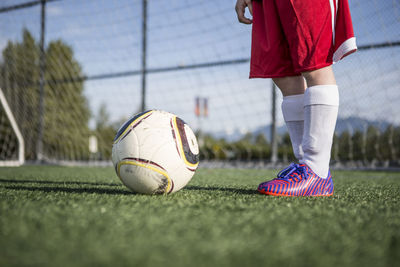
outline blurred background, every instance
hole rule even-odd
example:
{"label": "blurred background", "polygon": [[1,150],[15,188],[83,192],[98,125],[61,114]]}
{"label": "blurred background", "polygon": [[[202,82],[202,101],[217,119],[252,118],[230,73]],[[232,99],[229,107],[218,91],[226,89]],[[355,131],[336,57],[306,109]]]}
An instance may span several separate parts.
{"label": "blurred background", "polygon": [[[240,162],[263,166],[291,161],[294,157],[280,110],[282,96],[269,79],[248,79],[251,36],[251,26],[238,23],[234,9],[235,0],[206,1],[202,0],[90,0],[86,1],[72,0],[2,0],[0,4],[0,85],[1,91],[0,124],[0,160],[5,164],[19,164],[25,161],[65,163],[110,163],[112,140],[119,126],[133,114],[146,109],[161,109],[174,113],[188,123],[198,136],[202,160],[207,163]],[[340,90],[340,108],[332,154],[332,165],[339,167],[357,167],[382,168],[400,167],[400,0],[349,0],[359,51],[333,66]]]}

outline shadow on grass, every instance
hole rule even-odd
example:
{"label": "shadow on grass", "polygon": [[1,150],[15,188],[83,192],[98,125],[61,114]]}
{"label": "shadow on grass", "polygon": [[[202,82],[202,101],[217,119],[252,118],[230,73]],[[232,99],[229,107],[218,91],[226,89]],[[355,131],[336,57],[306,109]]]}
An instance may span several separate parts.
{"label": "shadow on grass", "polygon": [[[72,181],[67,182],[55,181],[28,180],[18,180],[0,179],[0,184],[8,184],[1,187],[12,190],[23,190],[32,191],[39,192],[37,191],[46,192],[55,192],[76,193],[97,194],[120,195],[131,195],[136,194],[132,192],[122,188],[122,185],[114,184],[110,183],[96,183]],[[74,185],[81,186],[77,188],[63,186],[38,186],[40,185],[52,185]],[[121,189],[113,188],[96,188],[96,186],[109,186],[114,187],[121,186]],[[30,186],[26,184],[39,184],[37,186]],[[94,187],[87,187],[88,185]]]}
{"label": "shadow on grass", "polygon": [[[134,195],[135,193],[130,191],[126,189],[120,185],[113,183],[103,183],[72,181],[54,181],[32,180],[20,180],[0,179],[0,184],[5,184],[1,186],[6,189],[15,190],[20,190],[48,192],[82,193],[86,193],[89,194],[93,193],[98,194],[121,195]],[[245,195],[254,195],[259,194],[256,190],[235,188],[221,187],[188,186],[186,186],[183,190],[200,191],[211,191],[218,192],[216,191]],[[95,186],[104,186],[117,187],[121,186],[121,189],[117,188],[98,188]],[[77,188],[68,187],[67,185],[81,186]],[[56,185],[54,186],[41,186],[43,185]],[[29,184],[37,184],[36,186],[28,185]],[[66,185],[67,186],[58,186],[59,185]],[[92,187],[86,187],[88,186],[94,186]]]}
{"label": "shadow on grass", "polygon": [[4,186],[4,188],[11,190],[22,190],[38,192],[38,191],[43,192],[55,192],[76,193],[83,194],[81,193],[92,194],[97,194],[118,195],[134,195],[135,193],[126,190],[120,189],[95,188],[80,188],[58,187],[42,187],[26,186],[22,186],[16,185],[18,186]]}
{"label": "shadow on grass", "polygon": [[255,195],[259,194],[257,190],[245,189],[236,188],[218,187],[211,187],[193,186],[188,186],[184,188],[185,190],[202,191],[213,191],[228,192],[237,194],[248,195]]}
{"label": "shadow on grass", "polygon": [[103,186],[115,186],[113,187],[121,186],[121,184],[111,183],[103,183],[91,182],[71,181],[53,181],[33,180],[16,180],[4,179],[0,179],[0,183],[8,183],[25,184],[29,183],[38,184],[51,184],[70,185],[84,185]]}

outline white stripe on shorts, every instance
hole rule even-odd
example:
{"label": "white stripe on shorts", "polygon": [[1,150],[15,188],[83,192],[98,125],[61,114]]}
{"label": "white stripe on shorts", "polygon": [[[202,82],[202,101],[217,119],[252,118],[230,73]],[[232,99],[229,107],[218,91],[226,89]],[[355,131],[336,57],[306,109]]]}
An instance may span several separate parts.
{"label": "white stripe on shorts", "polygon": [[[337,8],[337,2],[338,0],[329,0],[330,4],[331,14],[332,27],[333,41],[333,45],[335,42],[335,29],[336,15],[335,8],[336,10]],[[334,1],[336,2],[336,9],[335,6],[335,5]]]}

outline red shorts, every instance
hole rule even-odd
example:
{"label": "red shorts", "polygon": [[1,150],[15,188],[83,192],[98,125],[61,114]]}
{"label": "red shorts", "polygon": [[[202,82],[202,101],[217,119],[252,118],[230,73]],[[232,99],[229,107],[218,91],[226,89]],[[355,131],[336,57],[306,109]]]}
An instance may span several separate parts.
{"label": "red shorts", "polygon": [[253,20],[250,74],[250,78],[269,78],[299,75],[303,72],[319,69],[328,66],[357,50],[351,19],[348,0],[253,0]]}

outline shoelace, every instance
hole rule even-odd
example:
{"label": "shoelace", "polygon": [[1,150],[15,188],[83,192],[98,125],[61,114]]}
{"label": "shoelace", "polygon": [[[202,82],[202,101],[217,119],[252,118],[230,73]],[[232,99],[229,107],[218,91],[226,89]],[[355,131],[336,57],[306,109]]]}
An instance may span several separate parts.
{"label": "shoelace", "polygon": [[288,167],[279,172],[277,176],[278,180],[279,178],[283,178],[295,171],[295,170],[298,166],[299,165],[295,163],[291,163]]}
{"label": "shoelace", "polygon": [[291,163],[289,166],[280,172],[278,174],[276,179],[281,180],[285,180],[293,178],[296,176],[303,177],[307,177],[307,176],[303,174],[306,174],[306,170],[304,166],[298,165],[300,164]]}

